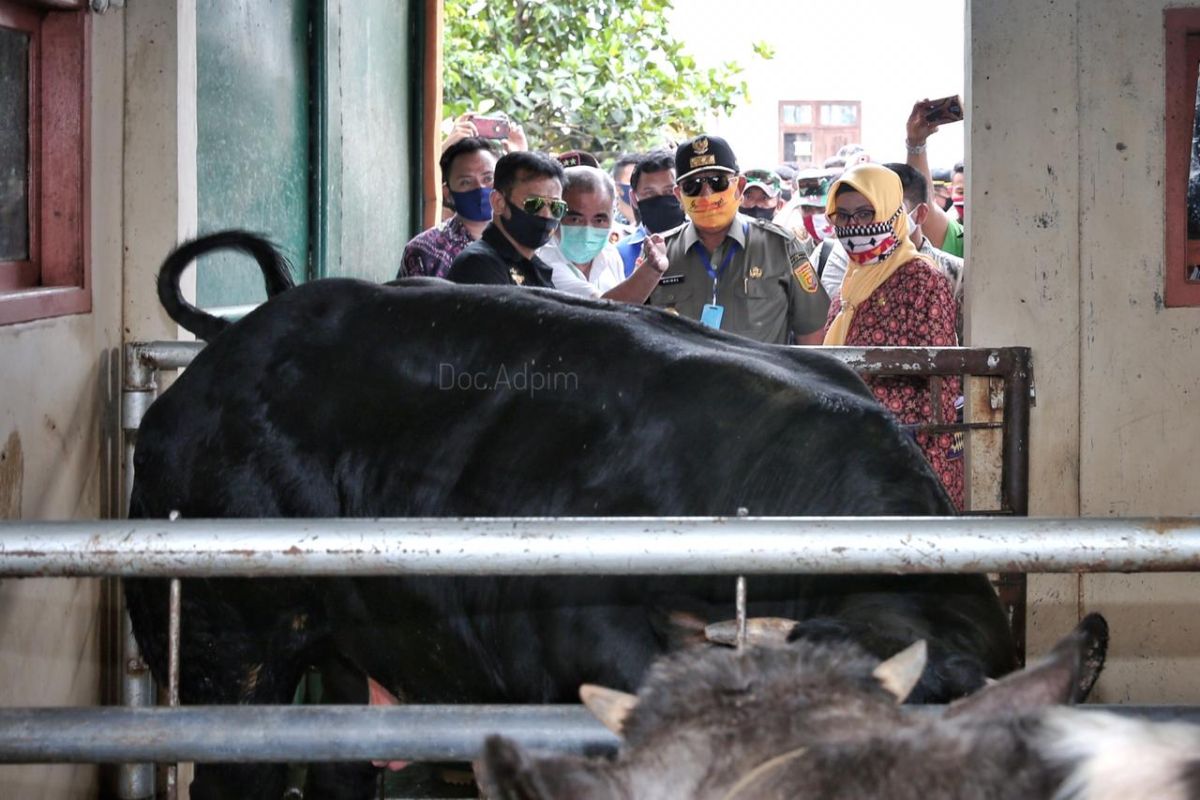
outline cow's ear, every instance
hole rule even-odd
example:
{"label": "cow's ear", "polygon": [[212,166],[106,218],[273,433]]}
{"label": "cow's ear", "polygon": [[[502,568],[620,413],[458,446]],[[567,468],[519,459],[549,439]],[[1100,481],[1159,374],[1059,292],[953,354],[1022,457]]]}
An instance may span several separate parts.
{"label": "cow's ear", "polygon": [[582,702],[595,717],[608,729],[619,736],[622,732],[625,720],[637,704],[637,696],[591,684],[583,684],[579,691]]}
{"label": "cow's ear", "polygon": [[485,796],[493,800],[549,800],[549,797],[539,785],[530,759],[516,743],[497,735],[486,738],[482,755],[473,765],[476,779]]}
{"label": "cow's ear", "polygon": [[925,640],[919,640],[880,664],[873,670],[873,675],[886,690],[896,698],[897,703],[903,703],[921,679],[927,660],[927,646]]}
{"label": "cow's ear", "polygon": [[576,757],[563,757],[544,759],[532,759],[515,743],[500,736],[493,735],[486,739],[482,755],[473,765],[477,781],[484,797],[495,800],[608,800],[624,796],[611,762],[594,762]]}
{"label": "cow's ear", "polygon": [[667,652],[705,643],[705,620],[703,611],[684,607],[685,603],[672,599],[671,604],[657,606],[651,609],[648,615],[648,622]]}
{"label": "cow's ear", "polygon": [[947,717],[970,713],[984,714],[1033,710],[1049,705],[1080,702],[1085,699],[1098,678],[1104,662],[1108,639],[1108,625],[1100,614],[1088,614],[1070,635],[1058,642],[1048,655],[1035,665],[1003,679],[951,704],[946,711]]}

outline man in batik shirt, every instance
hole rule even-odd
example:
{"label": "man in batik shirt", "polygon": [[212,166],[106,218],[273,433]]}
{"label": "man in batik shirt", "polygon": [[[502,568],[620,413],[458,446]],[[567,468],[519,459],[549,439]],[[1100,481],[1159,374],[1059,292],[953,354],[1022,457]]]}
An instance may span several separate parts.
{"label": "man in batik shirt", "polygon": [[446,221],[415,236],[405,247],[397,277],[416,276],[445,277],[458,254],[480,237],[490,221],[492,213],[490,199],[497,156],[490,141],[480,137],[467,137],[453,143],[442,154],[439,164],[443,180],[443,191],[451,200],[456,213]]}

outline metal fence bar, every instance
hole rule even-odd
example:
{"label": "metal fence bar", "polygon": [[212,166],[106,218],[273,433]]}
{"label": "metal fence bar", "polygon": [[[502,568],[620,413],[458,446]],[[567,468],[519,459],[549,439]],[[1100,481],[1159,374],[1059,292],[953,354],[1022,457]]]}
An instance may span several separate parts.
{"label": "metal fence bar", "polygon": [[531,574],[535,575],[709,573],[713,574],[1007,572],[1127,572],[1200,571],[1200,518],[1146,518],[1046,519],[1001,517],[823,518],[673,518],[300,519],[130,520],[0,523],[0,577],[116,575],[134,577]]}
{"label": "metal fence bar", "polygon": [[[468,761],[478,756],[485,737],[498,732],[533,750],[578,754],[597,754],[615,751],[617,739],[580,706],[203,706],[179,708],[0,708],[0,763],[120,763],[131,760],[161,762],[315,762],[379,760]],[[1175,720],[1200,723],[1200,706],[1080,706],[1085,711],[1100,710],[1161,721]],[[944,706],[906,707],[911,714],[937,714]]]}
{"label": "metal fence bar", "polygon": [[[122,601],[120,613],[122,645],[122,669],[121,704],[128,707],[149,707],[154,705],[153,684],[149,668],[141,655],[135,639],[129,614]],[[138,764],[123,764],[117,775],[117,796],[123,800],[138,800],[155,796],[155,775],[153,763]]]}
{"label": "metal fence bar", "polygon": [[[204,347],[204,342],[152,342],[127,344],[125,348],[121,408],[121,425],[123,437],[122,504],[122,517],[127,516],[134,475],[134,458],[138,431],[144,415],[157,396],[159,370],[185,367]],[[122,640],[121,667],[121,704],[128,707],[149,707],[154,705],[154,685],[152,676],[140,653],[136,640],[130,631]],[[155,770],[153,764],[121,764],[117,777],[117,793],[120,800],[144,800],[155,795]],[[120,612],[123,628],[130,628],[129,616],[122,601]]]}
{"label": "metal fence bar", "polygon": [[884,347],[880,348],[845,347],[808,347],[845,363],[863,375],[908,375],[912,376],[969,374],[979,376],[1006,377],[1023,364],[1031,364],[1031,349],[1026,347],[975,348],[969,347],[919,348]]}
{"label": "metal fence bar", "polygon": [[580,706],[202,706],[179,708],[28,708],[0,709],[0,763],[38,763],[57,762],[118,763],[129,760],[164,762],[219,762],[415,760],[471,760],[489,734],[502,733],[538,749],[581,754],[613,751],[618,740]]}

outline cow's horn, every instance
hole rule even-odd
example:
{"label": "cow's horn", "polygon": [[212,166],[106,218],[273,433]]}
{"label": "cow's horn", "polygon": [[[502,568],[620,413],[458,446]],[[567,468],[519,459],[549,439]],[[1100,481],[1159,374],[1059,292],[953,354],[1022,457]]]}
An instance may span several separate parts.
{"label": "cow's horn", "polygon": [[592,684],[583,684],[580,688],[579,694],[584,705],[604,726],[615,734],[620,735],[626,719],[637,703],[637,696]]}
{"label": "cow's horn", "polygon": [[[759,617],[746,619],[746,639],[748,644],[758,645],[783,644],[787,642],[787,637],[798,623],[790,619],[774,617]],[[737,620],[727,620],[710,624],[705,627],[705,637],[712,643],[735,646],[737,637]]]}
{"label": "cow's horn", "polygon": [[896,697],[897,703],[903,703],[921,678],[927,659],[927,646],[925,640],[919,640],[877,666],[873,672],[874,676],[886,690]]}

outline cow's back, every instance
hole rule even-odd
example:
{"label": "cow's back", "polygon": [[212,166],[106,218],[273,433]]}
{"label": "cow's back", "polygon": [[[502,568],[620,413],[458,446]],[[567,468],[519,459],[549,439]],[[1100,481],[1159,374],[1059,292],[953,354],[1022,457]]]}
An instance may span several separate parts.
{"label": "cow's back", "polygon": [[706,329],[652,309],[572,299],[546,292],[457,286],[434,280],[414,280],[383,287],[351,280],[326,280],[300,287],[273,299],[214,340],[147,413],[136,453],[138,508],[155,517],[176,509],[186,516],[260,516],[655,515],[786,514],[853,515],[951,513],[939,483],[920,455],[847,367],[819,354],[773,348]]}

